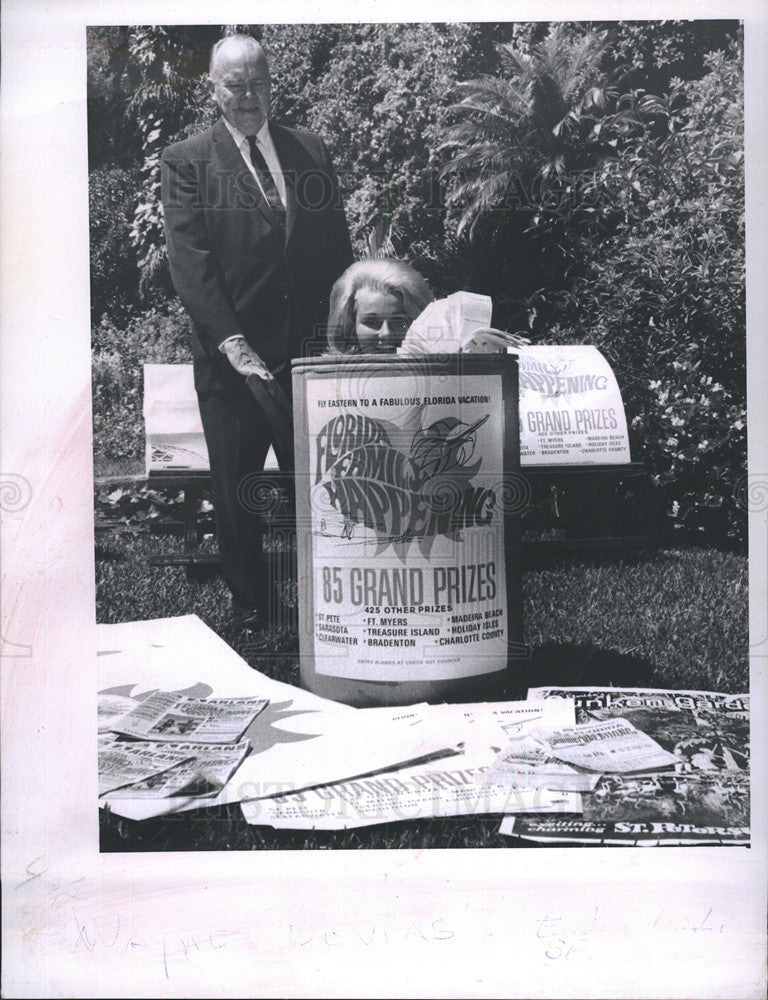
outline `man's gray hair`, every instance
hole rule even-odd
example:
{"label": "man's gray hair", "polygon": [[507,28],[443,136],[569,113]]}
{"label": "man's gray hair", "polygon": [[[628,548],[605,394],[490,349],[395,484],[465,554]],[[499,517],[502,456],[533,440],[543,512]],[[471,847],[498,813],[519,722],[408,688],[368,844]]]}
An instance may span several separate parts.
{"label": "man's gray hair", "polygon": [[215,79],[217,66],[222,48],[234,48],[263,59],[268,67],[267,55],[262,45],[250,35],[232,34],[219,40],[212,46],[209,69],[209,79]]}

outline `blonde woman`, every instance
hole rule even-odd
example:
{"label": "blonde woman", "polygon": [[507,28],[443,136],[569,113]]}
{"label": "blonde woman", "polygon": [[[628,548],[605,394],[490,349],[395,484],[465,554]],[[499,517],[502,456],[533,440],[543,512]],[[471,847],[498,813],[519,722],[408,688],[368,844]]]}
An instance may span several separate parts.
{"label": "blonde woman", "polygon": [[400,345],[413,320],[433,301],[434,297],[425,279],[404,262],[385,258],[375,258],[355,263],[348,267],[335,283],[331,291],[328,330],[329,353],[335,355],[382,353],[394,353]]}

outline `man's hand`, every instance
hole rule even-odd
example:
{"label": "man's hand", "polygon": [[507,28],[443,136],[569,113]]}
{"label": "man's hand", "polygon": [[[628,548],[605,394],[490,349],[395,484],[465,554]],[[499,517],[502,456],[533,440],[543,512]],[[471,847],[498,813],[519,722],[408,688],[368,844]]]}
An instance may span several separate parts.
{"label": "man's hand", "polygon": [[271,381],[273,377],[259,356],[250,346],[242,336],[236,336],[227,340],[221,345],[221,349],[233,367],[243,376],[256,375],[266,381]]}

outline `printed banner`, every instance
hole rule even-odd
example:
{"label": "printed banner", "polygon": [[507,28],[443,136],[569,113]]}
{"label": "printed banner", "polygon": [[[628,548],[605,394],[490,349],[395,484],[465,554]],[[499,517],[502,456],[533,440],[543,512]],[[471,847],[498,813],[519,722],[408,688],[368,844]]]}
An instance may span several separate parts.
{"label": "printed banner", "polygon": [[528,346],[515,351],[519,357],[521,465],[625,464],[631,462],[625,413],[617,381],[609,364],[595,346]]}
{"label": "printed banner", "polygon": [[[500,786],[488,780],[488,763],[510,737],[521,739],[533,727],[556,728],[574,720],[573,702],[555,699],[535,705],[531,702],[509,702],[418,706],[417,712],[425,719],[433,719],[446,728],[446,744],[460,740],[461,752],[446,758],[343,782],[328,784],[301,792],[241,803],[242,813],[249,823],[292,829],[342,829],[426,817],[460,816],[531,811],[538,813],[580,813],[581,801],[579,794],[541,788]],[[373,714],[391,709],[362,710]]]}
{"label": "printed banner", "polygon": [[309,440],[314,648],[316,672],[345,678],[384,681],[437,680],[494,672],[506,665],[508,632],[502,499],[503,465],[503,407],[501,374],[452,373],[432,380],[409,375],[366,377],[361,366],[348,377],[306,380],[306,399]]}
{"label": "printed banner", "polygon": [[205,471],[209,469],[208,453],[203,431],[193,379],[192,364],[145,364],[144,369],[144,392],[143,411],[146,433],[146,471],[159,470],[192,470]]}

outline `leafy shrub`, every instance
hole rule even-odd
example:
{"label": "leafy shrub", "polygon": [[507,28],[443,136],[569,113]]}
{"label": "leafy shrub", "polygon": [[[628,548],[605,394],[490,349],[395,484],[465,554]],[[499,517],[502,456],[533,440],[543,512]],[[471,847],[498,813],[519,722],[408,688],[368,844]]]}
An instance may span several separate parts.
{"label": "leafy shrub", "polygon": [[97,322],[105,315],[118,322],[127,318],[135,306],[139,280],[139,272],[130,234],[137,197],[137,171],[111,167],[92,170],[89,177],[89,199],[91,314],[92,322]]}
{"label": "leafy shrub", "polygon": [[707,57],[708,72],[699,81],[675,82],[670,94],[660,99],[631,93],[616,113],[595,119],[591,137],[610,150],[597,167],[554,183],[543,193],[536,225],[564,248],[572,263],[570,285],[564,294],[548,296],[571,340],[597,344],[613,364],[623,391],[627,412],[678,526],[743,540],[747,525],[733,488],[746,472],[744,193],[742,62],[736,48]]}
{"label": "leafy shrub", "polygon": [[746,451],[746,408],[743,400],[707,375],[699,375],[682,362],[673,362],[667,378],[648,383],[648,399],[631,422],[633,429],[645,443],[644,449],[655,481],[669,501],[669,513],[677,527],[715,539],[730,538],[741,543],[746,540],[746,514],[738,502],[739,483],[743,476]]}
{"label": "leafy shrub", "polygon": [[187,363],[191,361],[188,320],[181,306],[177,303],[164,312],[154,308],[130,321],[123,329],[105,317],[92,331],[92,383],[94,454],[97,474],[110,465],[138,465],[144,462],[144,428],[142,412],[143,394],[143,364],[148,363]]}
{"label": "leafy shrub", "polygon": [[[621,86],[602,71],[606,49],[600,36],[582,37],[563,24],[537,39],[523,39],[502,47],[499,73],[463,84],[464,98],[445,147],[454,153],[446,168],[453,205],[464,209],[459,219],[475,243],[494,244],[510,258],[517,253],[512,221],[528,213],[530,248],[541,247],[550,269],[539,268],[541,292],[533,294],[523,272],[511,273],[509,301],[495,299],[495,322],[510,329],[531,328],[537,341],[596,344],[612,363],[621,386],[631,430],[634,456],[646,459],[677,527],[719,538],[745,539],[746,521],[735,491],[746,465],[743,119],[743,68],[738,44],[704,57],[701,79],[672,81],[669,94],[657,97]],[[674,63],[678,25],[657,56]],[[487,279],[504,280],[504,270],[485,268]],[[639,28],[647,43],[658,39]]]}
{"label": "leafy shrub", "polygon": [[[178,522],[184,518],[184,490],[155,490],[145,483],[116,488],[109,486],[97,486],[95,492],[95,511],[106,522],[129,524],[136,526],[142,523]],[[213,533],[214,528],[212,515],[213,505],[209,499],[200,499],[197,513],[197,523],[206,533]]]}

